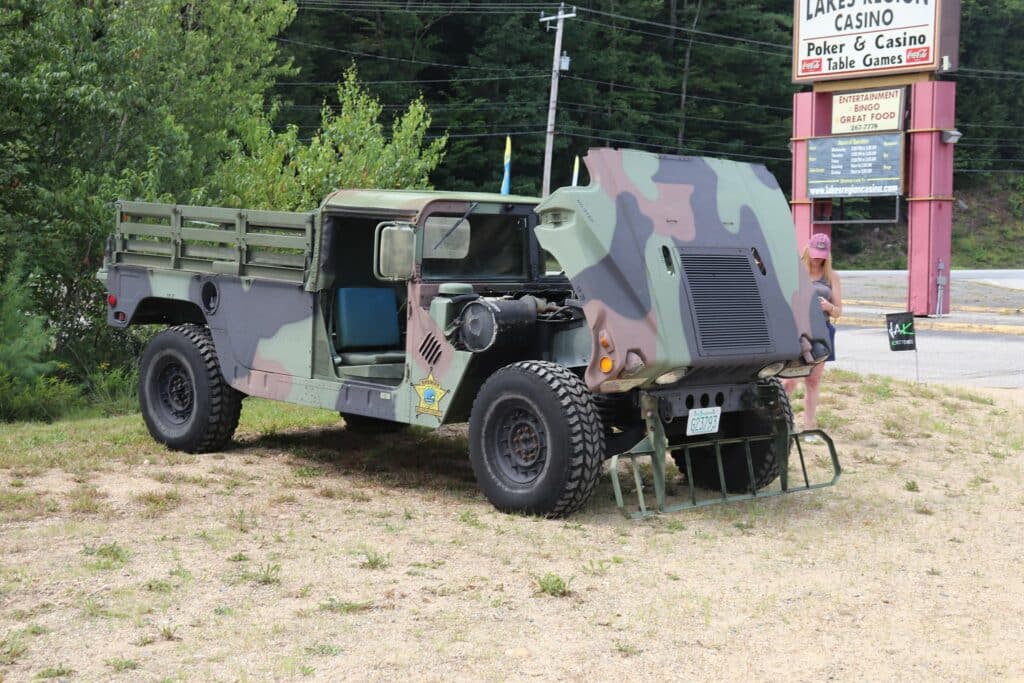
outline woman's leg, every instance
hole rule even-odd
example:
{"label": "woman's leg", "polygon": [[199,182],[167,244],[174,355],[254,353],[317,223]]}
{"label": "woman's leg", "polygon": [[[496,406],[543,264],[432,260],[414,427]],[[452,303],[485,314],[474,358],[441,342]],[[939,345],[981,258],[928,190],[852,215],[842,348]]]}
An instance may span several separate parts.
{"label": "woman's leg", "polygon": [[806,389],[804,401],[803,426],[804,430],[812,429],[816,428],[815,418],[820,389],[820,385],[826,363],[820,363],[805,380]]}

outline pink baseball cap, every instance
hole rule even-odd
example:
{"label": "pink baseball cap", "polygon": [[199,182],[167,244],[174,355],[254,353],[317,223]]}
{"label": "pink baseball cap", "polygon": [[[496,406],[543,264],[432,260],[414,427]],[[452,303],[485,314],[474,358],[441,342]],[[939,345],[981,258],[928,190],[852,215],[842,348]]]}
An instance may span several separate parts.
{"label": "pink baseball cap", "polygon": [[810,257],[816,259],[828,259],[830,255],[831,245],[830,237],[827,234],[821,233],[813,235],[808,245]]}

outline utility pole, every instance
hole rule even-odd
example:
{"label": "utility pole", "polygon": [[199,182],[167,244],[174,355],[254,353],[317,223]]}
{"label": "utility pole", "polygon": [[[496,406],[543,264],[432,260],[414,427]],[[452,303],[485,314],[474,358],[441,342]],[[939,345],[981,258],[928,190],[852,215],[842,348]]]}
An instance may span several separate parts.
{"label": "utility pole", "polygon": [[556,31],[552,69],[545,152],[543,175],[542,196],[547,197],[550,192],[550,185],[558,88],[559,78],[563,58],[562,53],[562,42],[564,19],[576,17],[574,6],[569,14],[565,13],[565,4],[561,3],[557,15],[547,16],[541,15],[540,21],[547,24],[549,30],[551,21],[556,20]]}

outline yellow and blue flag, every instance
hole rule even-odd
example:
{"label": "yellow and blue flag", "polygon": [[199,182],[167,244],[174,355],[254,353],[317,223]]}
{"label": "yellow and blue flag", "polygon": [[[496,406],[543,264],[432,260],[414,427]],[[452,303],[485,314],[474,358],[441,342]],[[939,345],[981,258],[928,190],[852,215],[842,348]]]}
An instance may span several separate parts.
{"label": "yellow and blue flag", "polygon": [[510,173],[511,151],[511,140],[510,136],[506,136],[506,143],[504,155],[504,174],[500,192],[500,194],[505,195],[510,194]]}

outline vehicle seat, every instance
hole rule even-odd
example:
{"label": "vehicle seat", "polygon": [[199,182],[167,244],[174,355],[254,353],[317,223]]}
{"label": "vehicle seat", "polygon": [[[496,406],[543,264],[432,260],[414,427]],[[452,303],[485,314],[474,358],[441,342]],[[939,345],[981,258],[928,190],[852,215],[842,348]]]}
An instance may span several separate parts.
{"label": "vehicle seat", "polygon": [[401,338],[398,320],[398,311],[395,291],[391,288],[373,288],[352,287],[337,289],[334,322],[337,352],[343,365],[367,365],[404,362],[405,354],[401,347]]}

